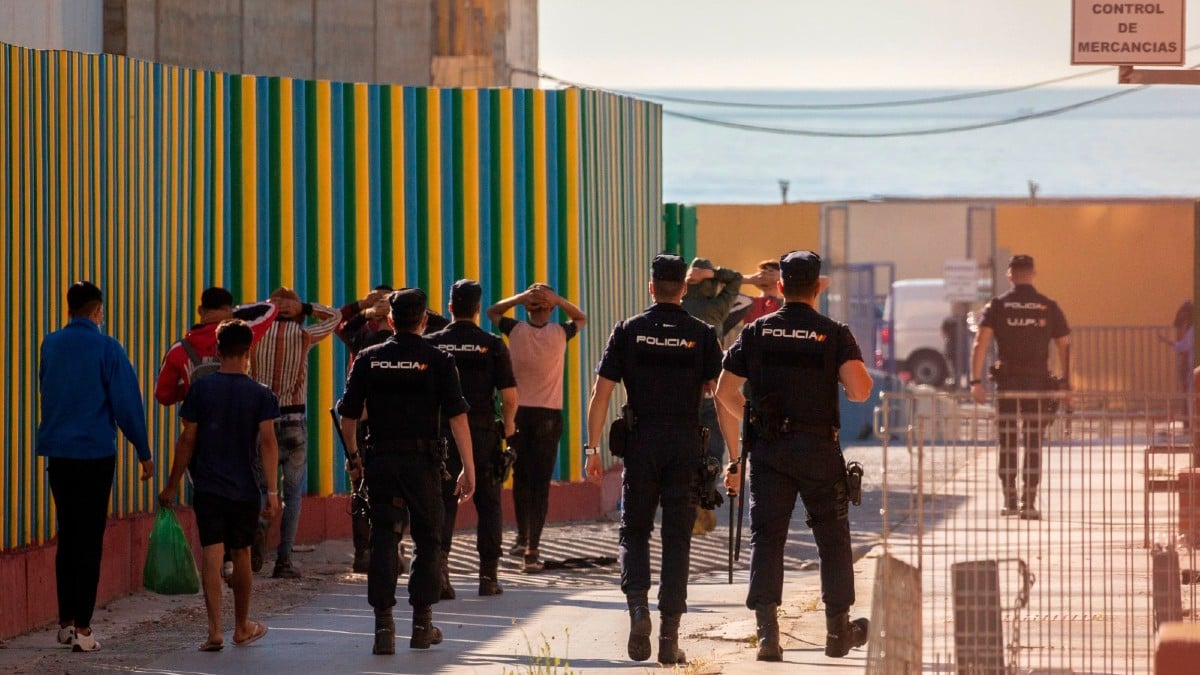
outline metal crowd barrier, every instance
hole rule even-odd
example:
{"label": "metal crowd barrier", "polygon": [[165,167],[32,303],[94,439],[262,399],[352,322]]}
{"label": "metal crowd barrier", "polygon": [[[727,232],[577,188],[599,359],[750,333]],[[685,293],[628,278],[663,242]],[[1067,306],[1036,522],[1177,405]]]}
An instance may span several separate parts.
{"label": "metal crowd barrier", "polygon": [[873,599],[868,673],[954,672],[959,673],[1151,673],[1157,625],[1167,621],[1196,621],[1200,613],[1200,476],[1197,466],[1197,399],[1193,396],[1162,394],[1070,394],[1042,391],[1040,408],[1026,417],[1044,425],[1037,504],[1041,520],[1000,515],[1003,498],[998,471],[997,429],[1012,419],[995,414],[1000,401],[1030,396],[996,393],[978,405],[967,395],[922,391],[885,395],[877,419],[883,446],[881,450],[883,535]]}

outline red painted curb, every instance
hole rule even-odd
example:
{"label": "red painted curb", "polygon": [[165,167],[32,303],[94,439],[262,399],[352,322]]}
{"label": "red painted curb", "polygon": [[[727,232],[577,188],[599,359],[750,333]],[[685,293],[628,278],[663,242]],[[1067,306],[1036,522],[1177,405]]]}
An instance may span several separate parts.
{"label": "red painted curb", "polygon": [[[25,633],[57,620],[55,568],[56,541],[45,545],[0,552],[0,629],[0,639]],[[111,519],[106,530],[97,605],[141,589],[142,569],[155,516],[152,512]],[[620,493],[620,466],[609,469],[600,485],[584,482],[554,482],[551,486],[549,522],[596,520],[615,509]],[[327,497],[304,497],[297,537],[297,543],[310,543],[331,539],[350,539],[351,530],[347,495],[335,495]],[[199,565],[201,553],[194,516],[190,507],[177,507],[176,512]],[[473,504],[469,501],[459,507],[456,530],[475,528],[478,518]],[[505,489],[500,497],[505,525],[515,524],[511,490]],[[277,515],[268,531],[268,543],[271,548],[278,544],[279,519]]]}

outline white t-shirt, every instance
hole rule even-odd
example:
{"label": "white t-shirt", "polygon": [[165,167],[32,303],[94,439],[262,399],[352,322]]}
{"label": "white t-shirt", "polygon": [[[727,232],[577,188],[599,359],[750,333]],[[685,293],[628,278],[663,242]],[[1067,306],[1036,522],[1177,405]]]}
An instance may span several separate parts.
{"label": "white t-shirt", "polygon": [[563,406],[563,373],[567,341],[577,335],[578,329],[573,321],[546,324],[539,327],[524,321],[518,321],[508,317],[501,317],[499,328],[509,339],[509,347],[514,375],[516,380],[520,407],[536,407],[561,410]]}

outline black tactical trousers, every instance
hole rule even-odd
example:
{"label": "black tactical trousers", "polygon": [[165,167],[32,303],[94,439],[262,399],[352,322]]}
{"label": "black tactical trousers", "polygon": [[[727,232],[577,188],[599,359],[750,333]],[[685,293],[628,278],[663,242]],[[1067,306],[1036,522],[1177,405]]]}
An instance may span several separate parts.
{"label": "black tactical trousers", "polygon": [[[472,426],[470,430],[475,470],[475,490],[472,499],[478,515],[476,548],[481,561],[497,560],[501,557],[502,517],[500,498],[502,484],[492,481],[492,464],[499,450],[500,435],[494,428],[488,429]],[[451,441],[446,466],[451,478],[442,483],[444,514],[441,549],[447,554],[451,550],[453,533],[458,509],[458,498],[454,493],[462,466],[456,445]]]}
{"label": "black tactical trousers", "polygon": [[[1018,475],[1022,475],[1024,486],[1030,490],[1036,489],[1040,482],[1040,464],[1042,431],[1055,418],[1048,408],[1050,400],[1037,398],[999,398],[997,402],[997,428],[999,443],[998,476],[1006,486],[1014,486]],[[1018,440],[1024,445],[1024,469],[1020,467]]]}
{"label": "black tactical trousers", "polygon": [[424,453],[413,451],[397,453],[367,451],[365,473],[371,505],[371,557],[368,575],[368,601],[375,609],[386,609],[395,605],[396,580],[398,571],[397,532],[401,523],[401,510],[396,500],[401,499],[407,506],[415,549],[408,582],[409,604],[418,607],[436,604],[440,594],[439,562],[443,519],[440,464]]}
{"label": "black tactical trousers", "polygon": [[661,426],[639,423],[639,428],[631,438],[624,459],[622,491],[623,508],[619,533],[619,554],[621,566],[621,587],[631,606],[641,603],[650,589],[650,536],[654,528],[655,513],[661,503],[662,509],[661,543],[662,560],[657,607],[661,613],[677,615],[687,612],[686,600],[690,558],[691,532],[696,516],[698,469],[700,447],[697,427],[691,426]]}
{"label": "black tactical trousers", "polygon": [[782,604],[784,550],[797,495],[801,498],[808,515],[818,551],[823,602],[827,616],[836,616],[848,610],[855,600],[852,553],[848,516],[848,498],[845,474],[845,462],[838,443],[805,433],[796,433],[783,440],[755,442],[750,455],[749,494],[752,553],[750,584],[746,604],[749,609]]}
{"label": "black tactical trousers", "polygon": [[550,484],[558,454],[559,443],[563,428],[562,410],[521,406],[516,413],[516,427],[518,432],[515,463],[513,469],[513,498],[518,529],[518,540],[533,549],[537,549],[547,516]]}

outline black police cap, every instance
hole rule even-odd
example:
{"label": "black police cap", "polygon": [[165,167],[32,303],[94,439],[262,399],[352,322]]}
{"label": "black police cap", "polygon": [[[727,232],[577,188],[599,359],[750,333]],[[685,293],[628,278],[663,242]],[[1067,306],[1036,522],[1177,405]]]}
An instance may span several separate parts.
{"label": "black police cap", "polygon": [[67,301],[68,309],[73,312],[78,311],[91,302],[103,302],[103,296],[102,291],[95,285],[89,281],[81,281],[75,283],[70,286],[67,292]]}
{"label": "black police cap", "polygon": [[651,276],[653,280],[663,281],[682,282],[686,278],[688,266],[680,256],[669,254],[659,254],[653,259],[651,267]]}
{"label": "black police cap", "polygon": [[1034,260],[1032,256],[1025,254],[1019,254],[1011,256],[1008,266],[1011,269],[1034,269]]}
{"label": "black police cap", "polygon": [[819,279],[821,268],[821,257],[813,251],[805,250],[795,250],[783,255],[780,259],[780,275],[783,280],[798,283],[810,283]]}
{"label": "black police cap", "polygon": [[453,284],[450,294],[450,302],[457,306],[464,307],[470,305],[474,305],[480,301],[482,296],[482,287],[477,281],[469,279],[460,279]]}
{"label": "black police cap", "polygon": [[424,291],[418,288],[406,288],[392,292],[388,297],[391,312],[394,318],[401,321],[410,321],[418,318],[425,313],[427,306],[427,297]]}

